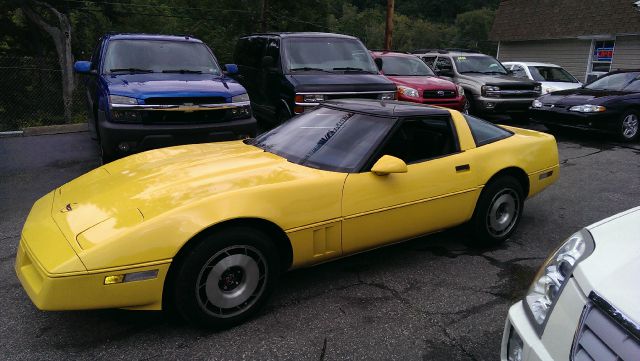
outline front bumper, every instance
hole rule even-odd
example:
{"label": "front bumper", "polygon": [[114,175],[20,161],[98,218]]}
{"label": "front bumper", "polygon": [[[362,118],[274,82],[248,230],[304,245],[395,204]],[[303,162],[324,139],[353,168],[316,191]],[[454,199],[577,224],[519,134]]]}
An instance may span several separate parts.
{"label": "front bumper", "polygon": [[501,115],[521,115],[527,113],[531,104],[536,98],[495,98],[480,96],[473,99],[474,112],[489,116],[494,115],[496,116]]}
{"label": "front bumper", "polygon": [[[65,274],[51,274],[45,271],[32,254],[25,241],[21,239],[16,258],[15,271],[23,287],[31,300],[38,309],[53,311],[110,308],[121,308],[155,310],[161,309],[162,293],[164,281],[169,268],[170,262],[161,262],[88,272],[81,272]],[[158,270],[157,277],[152,279],[114,284],[105,285],[105,277],[115,275],[127,274],[154,270]]]}
{"label": "front bumper", "polygon": [[[18,248],[14,268],[17,276],[26,292],[36,307],[42,310],[68,310],[110,308],[160,309],[161,305],[163,285],[171,260],[161,260],[154,262],[105,269],[87,270],[82,261],[82,252],[78,247],[74,248],[75,239],[67,240],[55,223],[52,217],[53,191],[35,203],[25,223]],[[157,270],[157,275],[144,280],[105,285],[105,276],[122,275]]]}
{"label": "front bumper", "polygon": [[460,111],[464,111],[465,98],[464,96],[451,98],[419,98],[407,97],[399,93],[398,100],[436,106],[444,107]]}
{"label": "front bumper", "polygon": [[607,111],[600,113],[583,113],[571,111],[564,109],[548,109],[530,108],[530,116],[532,121],[548,125],[554,125],[589,130],[595,130],[610,133],[617,133],[619,125],[616,120],[620,118],[620,114],[611,111]]}
{"label": "front bumper", "polygon": [[[124,155],[151,149],[175,145],[197,143],[234,140],[255,136],[257,132],[257,124],[255,118],[251,117],[242,119],[221,121],[210,123],[187,123],[181,124],[177,123],[165,124],[154,123],[150,124],[142,123],[123,123],[108,121],[105,113],[101,111],[98,116],[101,142],[107,151],[117,154]],[[157,111],[164,113],[170,112],[172,116],[180,115],[172,111]]]}

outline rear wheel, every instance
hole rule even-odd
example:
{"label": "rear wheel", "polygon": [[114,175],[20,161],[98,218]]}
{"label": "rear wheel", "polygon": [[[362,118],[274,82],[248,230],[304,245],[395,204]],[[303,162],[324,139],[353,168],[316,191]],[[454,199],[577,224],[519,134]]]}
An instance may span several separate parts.
{"label": "rear wheel", "polygon": [[630,142],[636,140],[640,134],[639,129],[639,121],[638,112],[634,111],[630,111],[623,114],[620,121],[619,128],[619,139],[625,142]]}
{"label": "rear wheel", "polygon": [[279,273],[279,257],[273,244],[266,235],[257,230],[242,228],[231,228],[215,233],[194,247],[178,261],[170,290],[173,302],[172,307],[188,322],[201,326],[220,329],[231,327],[245,321],[263,306],[274,287]]}
{"label": "rear wheel", "polygon": [[512,176],[505,175],[493,180],[485,186],[477,202],[473,217],[470,223],[472,233],[475,239],[485,245],[493,246],[501,244],[513,234],[520,220],[522,214],[524,203],[524,193],[521,184]]}

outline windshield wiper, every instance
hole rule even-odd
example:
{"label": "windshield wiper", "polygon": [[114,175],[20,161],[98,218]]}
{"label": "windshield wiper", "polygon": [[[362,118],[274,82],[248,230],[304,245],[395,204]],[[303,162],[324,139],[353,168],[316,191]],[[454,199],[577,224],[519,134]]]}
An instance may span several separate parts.
{"label": "windshield wiper", "polygon": [[178,73],[187,74],[185,73],[192,74],[200,74],[203,72],[199,70],[180,69],[171,69],[169,70],[162,70],[162,73]]}
{"label": "windshield wiper", "polygon": [[109,69],[110,72],[129,72],[133,73],[137,72],[144,73],[153,73],[154,71],[149,69],[131,68],[115,68],[113,69]]}
{"label": "windshield wiper", "polygon": [[349,67],[336,67],[332,69],[334,70],[341,71],[349,71],[358,72],[373,73],[370,71],[368,71],[361,68]]}
{"label": "windshield wiper", "polygon": [[293,68],[289,70],[294,71],[320,71],[324,72],[333,73],[330,71],[325,69],[312,67],[301,67],[297,68]]}
{"label": "windshield wiper", "polygon": [[485,72],[477,71],[459,71],[459,73],[472,73],[485,74]]}

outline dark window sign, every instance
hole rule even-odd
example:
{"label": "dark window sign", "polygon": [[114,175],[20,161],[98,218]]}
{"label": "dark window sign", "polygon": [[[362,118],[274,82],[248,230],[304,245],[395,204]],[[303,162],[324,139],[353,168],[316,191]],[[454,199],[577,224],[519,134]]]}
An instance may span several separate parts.
{"label": "dark window sign", "polygon": [[595,51],[595,60],[598,61],[611,61],[613,57],[614,49],[611,47],[607,47],[605,48],[597,48]]}

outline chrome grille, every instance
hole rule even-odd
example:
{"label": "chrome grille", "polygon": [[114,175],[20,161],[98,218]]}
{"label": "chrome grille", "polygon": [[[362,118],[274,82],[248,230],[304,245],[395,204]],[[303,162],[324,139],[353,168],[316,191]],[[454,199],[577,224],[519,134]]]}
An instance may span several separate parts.
{"label": "chrome grille", "polygon": [[590,302],[585,308],[581,317],[581,321],[575,337],[570,360],[577,361],[607,360],[614,361],[620,360],[627,361],[640,360],[640,340],[637,335],[638,327],[606,301],[593,292],[590,296]]}
{"label": "chrome grille", "polygon": [[145,99],[145,104],[152,105],[188,105],[211,104],[216,104],[225,103],[226,99],[223,97],[152,97]]}

